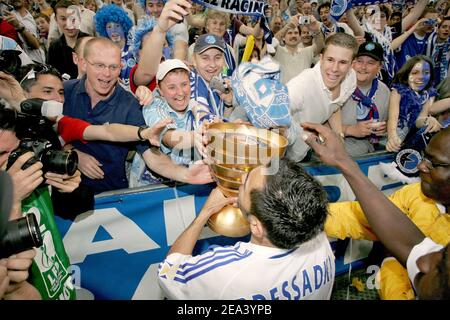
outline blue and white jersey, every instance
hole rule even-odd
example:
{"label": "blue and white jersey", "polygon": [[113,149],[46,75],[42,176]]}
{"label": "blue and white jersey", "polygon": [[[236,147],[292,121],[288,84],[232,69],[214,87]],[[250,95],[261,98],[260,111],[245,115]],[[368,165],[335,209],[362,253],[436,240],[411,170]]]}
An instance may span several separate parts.
{"label": "blue and white jersey", "polygon": [[334,282],[335,266],[334,255],[324,232],[313,239],[293,249],[289,250],[257,245],[252,243],[238,242],[233,246],[211,246],[209,250],[198,256],[185,255],[178,253],[171,254],[160,264],[158,272],[159,283],[165,294],[170,299],[212,299],[216,300],[233,299],[258,300],[274,300],[278,299],[289,300],[309,299],[314,300],[330,299]]}
{"label": "blue and white jersey", "polygon": [[422,38],[414,33],[408,37],[402,45],[396,52],[396,66],[398,71],[407,60],[417,55],[426,54],[426,48],[428,39],[431,33],[427,34]]}

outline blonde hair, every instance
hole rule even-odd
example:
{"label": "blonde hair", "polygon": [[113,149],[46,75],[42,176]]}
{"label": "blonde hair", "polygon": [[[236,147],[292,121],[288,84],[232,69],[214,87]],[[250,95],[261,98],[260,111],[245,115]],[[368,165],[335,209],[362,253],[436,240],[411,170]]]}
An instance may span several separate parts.
{"label": "blonde hair", "polygon": [[212,19],[220,19],[225,21],[226,28],[229,28],[230,24],[230,14],[211,9],[207,9],[205,15],[205,29],[208,24],[208,21]]}

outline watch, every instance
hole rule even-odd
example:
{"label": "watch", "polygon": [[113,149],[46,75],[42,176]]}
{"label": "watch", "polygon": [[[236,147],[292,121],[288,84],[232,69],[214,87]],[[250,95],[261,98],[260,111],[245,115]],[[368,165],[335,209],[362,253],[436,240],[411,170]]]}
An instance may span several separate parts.
{"label": "watch", "polygon": [[150,127],[147,125],[142,125],[144,126],[140,126],[137,132],[138,138],[141,141],[147,140],[145,139],[141,136],[142,131]]}

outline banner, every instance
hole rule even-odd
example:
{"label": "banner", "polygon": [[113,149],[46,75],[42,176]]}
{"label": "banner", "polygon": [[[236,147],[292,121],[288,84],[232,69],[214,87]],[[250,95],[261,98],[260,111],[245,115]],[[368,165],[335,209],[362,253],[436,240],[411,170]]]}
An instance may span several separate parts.
{"label": "banner", "polygon": [[35,249],[36,255],[33,261],[31,271],[31,282],[37,288],[41,295],[43,300],[71,300],[75,299],[75,291],[70,274],[70,262],[65,250],[63,244],[60,234],[54,220],[52,204],[47,185],[36,189],[29,197],[22,201],[22,211],[24,215],[31,212],[35,214],[43,240],[43,245],[39,248]]}
{"label": "banner", "polygon": [[332,0],[331,4],[330,13],[330,17],[335,21],[339,21],[343,14],[348,10],[354,6],[369,5],[382,4],[380,3],[392,2],[392,0]]}
{"label": "banner", "polygon": [[[77,271],[72,276],[75,282],[93,293],[96,299],[163,299],[163,294],[158,285],[157,276],[158,264],[163,261],[171,246],[200,211],[215,184],[207,185],[186,185],[171,187],[161,185],[122,190],[103,194],[96,198],[95,211],[82,214],[73,221],[65,220],[56,216],[56,221],[63,237],[64,245],[72,263],[72,269]],[[306,169],[324,185],[331,201],[353,200],[355,197],[350,187],[339,171],[330,167],[319,165],[306,165]],[[362,266],[365,258],[371,250],[372,243],[353,241],[351,246],[347,246],[349,241],[336,241],[332,240],[331,244],[336,256],[336,275],[347,271],[350,265],[355,268]],[[360,159],[358,163],[365,174],[382,190],[389,193],[400,185],[384,177],[379,167],[379,162],[392,162],[393,154],[383,154]],[[218,235],[205,226],[194,250],[194,254],[201,253],[211,245],[231,245],[240,240],[247,241],[249,237],[237,238],[230,238]]]}
{"label": "banner", "polygon": [[265,42],[271,44],[272,42],[273,34],[269,26],[268,20],[265,15],[265,11],[269,5],[263,1],[245,0],[193,0],[193,2],[197,3],[206,7],[219,11],[240,15],[249,15],[259,17],[261,18],[261,28],[263,29]]}

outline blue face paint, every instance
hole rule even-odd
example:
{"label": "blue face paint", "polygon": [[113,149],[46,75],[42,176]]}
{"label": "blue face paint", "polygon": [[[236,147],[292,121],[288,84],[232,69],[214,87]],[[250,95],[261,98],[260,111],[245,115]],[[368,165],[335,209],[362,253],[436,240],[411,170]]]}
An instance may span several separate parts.
{"label": "blue face paint", "polygon": [[408,81],[409,86],[413,89],[413,90],[418,92],[423,90],[426,87],[430,80],[431,74],[430,65],[425,61],[420,61],[414,65],[409,74]]}
{"label": "blue face paint", "polygon": [[117,43],[123,40],[125,40],[125,35],[122,26],[117,23],[112,22],[108,22],[106,26],[106,30],[109,40],[110,38],[113,42]]}

